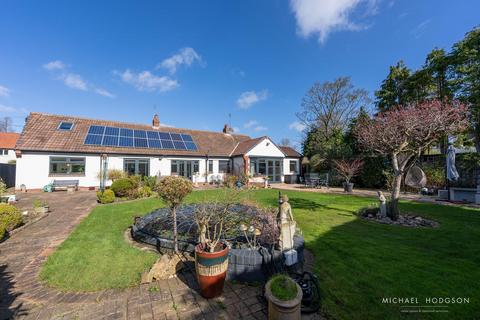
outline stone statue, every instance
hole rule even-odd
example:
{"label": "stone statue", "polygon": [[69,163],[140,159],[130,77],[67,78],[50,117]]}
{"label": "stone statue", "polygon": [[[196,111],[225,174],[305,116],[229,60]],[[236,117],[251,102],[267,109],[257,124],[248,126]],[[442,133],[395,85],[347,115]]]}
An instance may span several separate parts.
{"label": "stone statue", "polygon": [[382,218],[386,217],[387,213],[387,210],[386,199],[382,192],[380,191],[378,191],[378,199],[380,204],[379,207],[378,217],[381,218]]}
{"label": "stone statue", "polygon": [[277,217],[277,221],[280,228],[279,246],[281,250],[288,250],[292,249],[294,244],[293,239],[296,229],[296,222],[294,221],[291,207],[288,201],[289,200],[287,195],[281,195],[281,204],[279,209],[279,213]]}

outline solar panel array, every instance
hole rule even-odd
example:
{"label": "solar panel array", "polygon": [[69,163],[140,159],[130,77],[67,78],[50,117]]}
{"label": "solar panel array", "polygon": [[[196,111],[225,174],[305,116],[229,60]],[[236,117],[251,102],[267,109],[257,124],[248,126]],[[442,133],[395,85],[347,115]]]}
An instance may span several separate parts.
{"label": "solar panel array", "polygon": [[89,145],[115,147],[140,148],[163,149],[196,151],[197,147],[191,136],[192,135],[167,132],[162,132],[141,130],[125,128],[92,125],[90,126],[84,142],[85,145]]}

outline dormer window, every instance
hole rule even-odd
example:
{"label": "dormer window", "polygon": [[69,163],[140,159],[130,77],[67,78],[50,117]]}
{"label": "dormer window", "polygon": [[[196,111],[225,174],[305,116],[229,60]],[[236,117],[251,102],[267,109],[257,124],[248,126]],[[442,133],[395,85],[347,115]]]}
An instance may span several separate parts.
{"label": "dormer window", "polygon": [[73,125],[73,123],[71,122],[64,122],[62,121],[58,127],[58,130],[66,131],[70,131],[72,129]]}

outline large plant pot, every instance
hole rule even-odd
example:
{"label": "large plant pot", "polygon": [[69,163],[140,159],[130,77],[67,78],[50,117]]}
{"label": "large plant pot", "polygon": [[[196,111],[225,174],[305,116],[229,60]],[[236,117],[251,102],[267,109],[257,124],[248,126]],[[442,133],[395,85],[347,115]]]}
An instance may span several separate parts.
{"label": "large plant pot", "polygon": [[344,191],[350,193],[354,192],[353,191],[353,188],[354,184],[352,183],[344,183]]}
{"label": "large plant pot", "polygon": [[195,267],[201,295],[206,298],[213,298],[221,295],[222,294],[228,267],[228,255],[229,251],[226,245],[222,244],[223,249],[219,251],[211,253],[209,252],[205,252],[202,244],[200,244],[195,247]]}
{"label": "large plant pot", "polygon": [[268,320],[301,320],[301,304],[303,293],[301,287],[296,283],[297,290],[297,294],[295,298],[287,301],[283,301],[277,298],[272,294],[271,289],[271,281],[268,281],[265,287],[265,296],[268,301]]}

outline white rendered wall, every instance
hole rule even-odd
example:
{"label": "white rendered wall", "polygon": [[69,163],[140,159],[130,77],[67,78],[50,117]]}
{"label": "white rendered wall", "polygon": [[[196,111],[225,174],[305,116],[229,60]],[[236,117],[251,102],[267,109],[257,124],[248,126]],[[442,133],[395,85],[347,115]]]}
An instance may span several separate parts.
{"label": "white rendered wall", "polygon": [[[283,166],[284,170],[284,174],[299,174],[300,166],[299,159],[295,158],[286,158],[285,157]],[[296,172],[291,172],[290,169],[290,161],[295,161],[296,163]]]}
{"label": "white rendered wall", "polygon": [[279,157],[284,158],[285,156],[283,152],[282,152],[270,139],[266,138],[264,140],[259,143],[246,154],[250,157]]}
{"label": "white rendered wall", "polygon": [[7,163],[12,160],[16,160],[15,150],[9,150],[8,151],[7,155],[0,155],[0,163]]}

